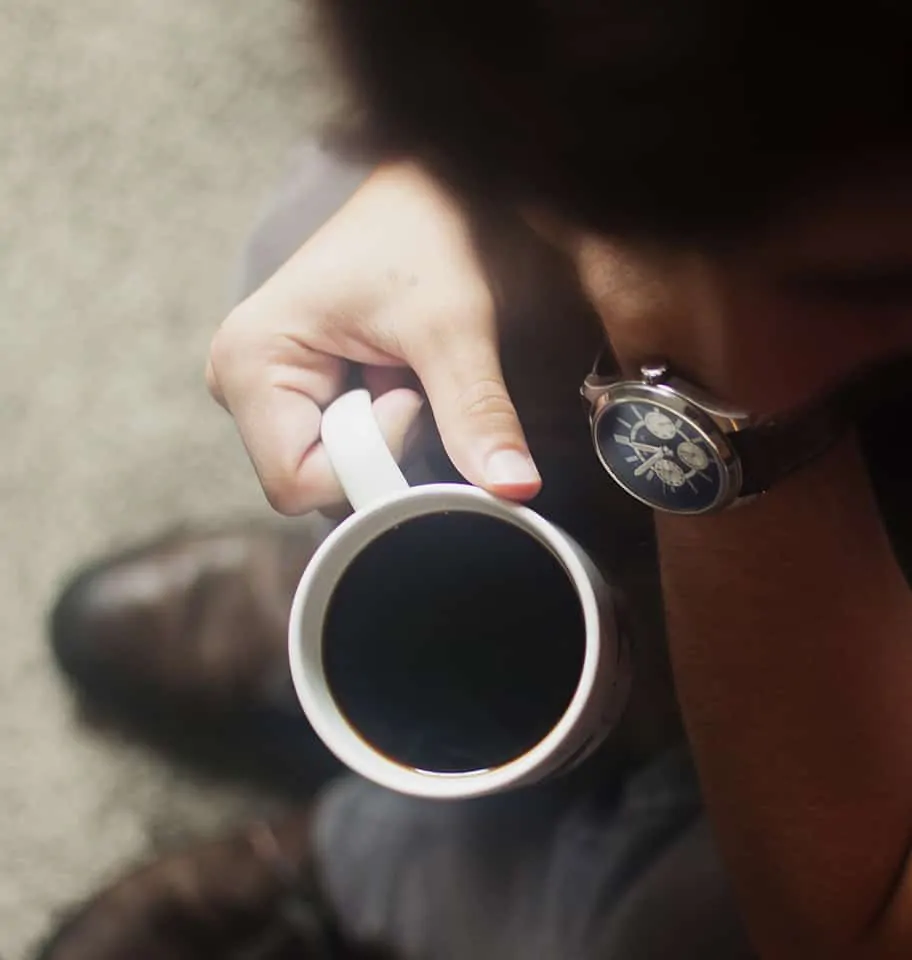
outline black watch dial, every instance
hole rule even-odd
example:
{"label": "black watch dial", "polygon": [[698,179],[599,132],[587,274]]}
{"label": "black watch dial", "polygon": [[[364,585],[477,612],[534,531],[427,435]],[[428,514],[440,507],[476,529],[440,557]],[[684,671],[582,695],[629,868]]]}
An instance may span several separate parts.
{"label": "black watch dial", "polygon": [[594,441],[602,463],[615,480],[634,497],[655,508],[669,512],[695,514],[711,511],[726,498],[729,486],[728,472],[708,433],[694,420],[652,400],[618,400],[601,410],[594,426]]}

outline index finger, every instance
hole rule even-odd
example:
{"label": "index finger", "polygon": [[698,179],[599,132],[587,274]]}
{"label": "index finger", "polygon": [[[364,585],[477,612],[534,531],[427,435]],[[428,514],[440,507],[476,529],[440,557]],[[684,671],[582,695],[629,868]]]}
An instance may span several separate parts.
{"label": "index finger", "polygon": [[[320,439],[321,412],[344,388],[347,360],[309,347],[297,339],[267,333],[256,325],[238,328],[243,319],[229,318],[214,341],[208,371],[209,387],[234,418],[242,440],[270,504],[282,514],[295,515],[345,502],[343,493]],[[423,401],[414,390],[392,389],[375,399],[374,413],[395,457],[400,458],[408,431]]]}

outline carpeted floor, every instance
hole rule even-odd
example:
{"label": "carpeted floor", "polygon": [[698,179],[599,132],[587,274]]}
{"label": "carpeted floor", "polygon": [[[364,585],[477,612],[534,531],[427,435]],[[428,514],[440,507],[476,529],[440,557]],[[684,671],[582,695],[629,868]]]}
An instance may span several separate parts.
{"label": "carpeted floor", "polygon": [[0,6],[0,427],[2,440],[0,538],[0,957],[22,959],[57,910],[163,836],[208,829],[269,798],[200,782],[128,744],[100,737],[80,724],[51,667],[45,648],[42,619],[62,577],[84,558],[186,519],[211,519],[268,512],[229,420],[205,395],[202,373],[209,337],[231,302],[237,258],[245,232],[282,172],[288,151],[326,108],[331,88],[297,2],[287,0],[91,0],[5,0]]}

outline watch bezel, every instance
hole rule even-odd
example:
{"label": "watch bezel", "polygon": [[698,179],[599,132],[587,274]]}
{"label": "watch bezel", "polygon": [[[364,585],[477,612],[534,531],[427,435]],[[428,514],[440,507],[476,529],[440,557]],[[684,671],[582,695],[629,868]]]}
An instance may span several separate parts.
{"label": "watch bezel", "polygon": [[[602,466],[617,484],[630,496],[653,509],[672,514],[687,515],[703,515],[721,511],[737,500],[743,484],[742,467],[738,456],[719,421],[691,398],[673,381],[653,384],[625,380],[605,382],[596,377],[588,377],[583,385],[583,395],[590,403],[590,429],[594,448]],[[712,503],[700,509],[679,509],[661,506],[639,495],[615,473],[603,455],[598,436],[599,423],[610,410],[621,404],[638,401],[650,402],[688,421],[703,434],[708,445],[716,457],[719,470],[719,489]],[[730,431],[738,428],[737,421],[720,410],[721,415]]]}

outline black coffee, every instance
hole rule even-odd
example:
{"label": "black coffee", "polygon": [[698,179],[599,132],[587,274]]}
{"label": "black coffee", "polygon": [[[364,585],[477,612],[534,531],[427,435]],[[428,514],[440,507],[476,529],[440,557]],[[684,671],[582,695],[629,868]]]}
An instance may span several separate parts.
{"label": "black coffee", "polygon": [[403,765],[427,771],[462,772],[496,767],[521,755],[543,738],[565,711],[579,681],[585,650],[584,622],[577,594],[562,564],[536,539],[509,523],[474,513],[456,511],[411,519],[381,535],[360,553],[340,580],[331,599],[324,630],[324,667],[330,688],[342,713],[370,744]]}

